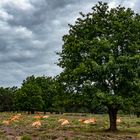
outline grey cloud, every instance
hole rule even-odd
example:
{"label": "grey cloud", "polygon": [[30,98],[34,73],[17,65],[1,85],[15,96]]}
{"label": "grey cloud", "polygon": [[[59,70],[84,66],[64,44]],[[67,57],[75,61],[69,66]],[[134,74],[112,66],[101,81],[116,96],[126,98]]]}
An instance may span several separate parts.
{"label": "grey cloud", "polygon": [[140,1],[138,0],[136,0],[136,2],[134,6],[135,11],[139,13],[140,13]]}
{"label": "grey cloud", "polygon": [[[79,18],[79,12],[82,11],[85,13],[89,12],[94,5],[99,0],[18,0],[22,3],[16,3],[16,1],[11,0],[7,0],[7,3],[0,3],[0,78],[1,78],[0,82],[0,86],[11,86],[15,85],[20,86],[22,81],[28,76],[33,74],[37,76],[45,75],[54,76],[60,73],[63,70],[55,64],[58,60],[57,52],[61,51],[62,44],[63,44],[62,40],[62,36],[68,32],[68,23],[73,24],[78,16]],[[103,0],[109,2],[114,2],[115,5],[119,5],[122,0]],[[135,3],[133,8],[139,11],[139,1],[135,0],[137,4]],[[124,2],[123,5],[130,4],[128,3]]]}

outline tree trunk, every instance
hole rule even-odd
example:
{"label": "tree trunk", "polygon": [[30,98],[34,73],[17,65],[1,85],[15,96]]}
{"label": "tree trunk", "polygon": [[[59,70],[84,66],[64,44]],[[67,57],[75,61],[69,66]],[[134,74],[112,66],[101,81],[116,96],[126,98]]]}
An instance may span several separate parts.
{"label": "tree trunk", "polygon": [[116,121],[117,119],[117,115],[118,109],[110,108],[108,108],[109,118],[110,124],[110,128],[107,130],[112,131],[117,131],[117,125]]}
{"label": "tree trunk", "polygon": [[140,118],[140,112],[137,112],[136,114],[137,118]]}
{"label": "tree trunk", "polygon": [[35,111],[33,110],[31,110],[31,114],[35,114]]}

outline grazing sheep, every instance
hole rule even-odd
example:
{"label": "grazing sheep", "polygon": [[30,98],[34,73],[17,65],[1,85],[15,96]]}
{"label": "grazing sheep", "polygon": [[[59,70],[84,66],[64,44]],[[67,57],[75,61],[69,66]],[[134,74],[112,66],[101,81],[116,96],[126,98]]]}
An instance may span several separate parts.
{"label": "grazing sheep", "polygon": [[70,123],[68,122],[70,121],[66,120],[62,122],[61,125],[66,125]]}
{"label": "grazing sheep", "polygon": [[21,114],[19,114],[12,116],[10,119],[10,121],[15,121],[19,120],[19,119],[21,116]]}
{"label": "grazing sheep", "polygon": [[58,122],[63,122],[67,119],[59,119]]}
{"label": "grazing sheep", "polygon": [[41,126],[41,122],[40,121],[36,121],[32,123],[32,126],[37,128]]}
{"label": "grazing sheep", "polygon": [[88,119],[79,119],[78,121],[85,124],[95,124],[96,123],[96,119],[95,118],[92,118]]}
{"label": "grazing sheep", "polygon": [[47,115],[43,116],[42,118],[46,119],[50,117]]}
{"label": "grazing sheep", "polygon": [[87,119],[79,119],[78,121],[82,123]]}
{"label": "grazing sheep", "polygon": [[69,121],[66,119],[59,119],[58,122],[61,122],[61,125],[65,125],[69,124]]}
{"label": "grazing sheep", "polygon": [[41,115],[37,115],[33,117],[36,119],[41,119],[43,117]]}
{"label": "grazing sheep", "polygon": [[119,118],[117,118],[116,122],[119,123],[121,123],[121,119]]}
{"label": "grazing sheep", "polygon": [[5,125],[9,125],[10,123],[10,121],[8,120],[4,120],[2,123]]}

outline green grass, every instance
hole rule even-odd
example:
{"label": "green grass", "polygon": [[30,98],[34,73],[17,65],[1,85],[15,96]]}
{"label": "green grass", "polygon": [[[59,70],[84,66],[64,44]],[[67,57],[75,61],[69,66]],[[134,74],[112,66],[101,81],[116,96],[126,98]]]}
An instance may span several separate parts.
{"label": "green grass", "polygon": [[[109,127],[108,115],[102,115],[82,114],[75,114],[75,113],[59,115],[48,115],[51,116],[47,119],[38,119],[40,120],[42,125],[38,128],[32,127],[32,123],[37,120],[35,118],[34,120],[34,115],[22,114],[21,118],[17,121],[10,123],[10,125],[5,125],[1,122],[8,119],[15,114],[11,113],[0,113],[0,140],[15,139],[21,140],[25,139],[29,139],[46,140],[53,140],[57,139],[64,140],[86,140],[84,139],[91,140],[139,140],[140,138],[140,119],[135,116],[123,115],[118,115],[122,122],[118,124],[118,130],[120,131],[113,133],[104,131]],[[83,118],[92,118],[90,117],[94,117],[98,120],[96,124],[84,124],[78,121],[78,119]],[[61,123],[57,121],[61,118],[64,118],[69,120],[70,124],[68,125],[61,126]]]}

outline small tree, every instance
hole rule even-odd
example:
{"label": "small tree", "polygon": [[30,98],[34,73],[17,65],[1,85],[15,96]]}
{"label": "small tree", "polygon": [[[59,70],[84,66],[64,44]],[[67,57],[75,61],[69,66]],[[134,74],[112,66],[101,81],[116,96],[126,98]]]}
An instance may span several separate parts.
{"label": "small tree", "polygon": [[17,89],[16,87],[11,87],[13,88],[8,87],[6,88],[0,87],[0,111],[13,111],[14,109],[14,99],[15,93]]}
{"label": "small tree", "polygon": [[44,113],[46,113],[46,111],[53,112],[53,105],[52,107],[53,101],[53,97],[54,97],[56,92],[55,83],[55,79],[51,77],[47,77],[43,76],[42,77],[38,77],[35,79],[37,84],[41,89],[42,90],[42,94],[41,95],[44,103],[43,108]]}
{"label": "small tree", "polygon": [[118,7],[110,9],[106,3],[99,2],[96,6],[93,7],[91,12],[86,15],[81,12],[82,18],[78,18],[74,25],[69,25],[70,27],[69,34],[64,35],[63,39],[64,43],[60,54],[59,64],[64,70],[61,74],[68,88],[66,89],[72,89],[74,94],[81,94],[81,92],[86,83],[88,82],[93,85],[96,92],[93,92],[102,104],[106,106],[108,109],[110,124],[109,130],[113,131],[117,130],[116,123],[117,114],[118,110],[122,109],[127,104],[131,103],[131,98],[136,96],[136,89],[140,87],[138,85],[140,82],[140,20],[140,16],[134,13],[130,8],[126,9],[123,7],[118,6]]}
{"label": "small tree", "polygon": [[29,76],[31,77],[27,77],[26,80],[24,80],[21,88],[17,91],[15,99],[15,103],[17,107],[18,110],[27,111],[32,113],[33,115],[34,113],[34,111],[42,110],[44,104],[41,94],[42,96],[42,91],[40,87],[36,84],[35,77],[33,76]]}

